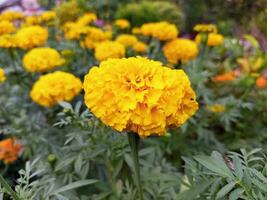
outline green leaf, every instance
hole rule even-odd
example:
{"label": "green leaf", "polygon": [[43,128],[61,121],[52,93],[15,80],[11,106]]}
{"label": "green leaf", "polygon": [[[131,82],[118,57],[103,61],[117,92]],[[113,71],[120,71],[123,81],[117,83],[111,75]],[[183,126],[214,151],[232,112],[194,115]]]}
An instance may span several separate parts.
{"label": "green leaf", "polygon": [[224,162],[218,159],[217,159],[202,155],[198,156],[195,156],[194,159],[196,160],[202,165],[211,171],[216,173],[220,175],[225,177],[234,178],[232,173],[229,168],[228,168]]}
{"label": "green leaf", "polygon": [[249,170],[250,171],[257,177],[265,183],[267,184],[267,178],[260,172],[255,169],[251,168],[248,168]]}
{"label": "green leaf", "polygon": [[234,190],[230,193],[229,198],[229,200],[235,200],[239,199],[240,195],[244,192],[244,190],[240,188],[238,188]]}
{"label": "green leaf", "polygon": [[223,197],[229,193],[234,187],[236,184],[235,182],[231,182],[229,183],[222,188],[220,190],[217,194],[216,197],[216,199],[219,199]]}
{"label": "green leaf", "polygon": [[81,187],[86,185],[93,184],[99,181],[97,180],[92,179],[88,180],[83,180],[74,182],[64,186],[56,190],[51,193],[53,195],[63,192],[67,192],[66,191]]}

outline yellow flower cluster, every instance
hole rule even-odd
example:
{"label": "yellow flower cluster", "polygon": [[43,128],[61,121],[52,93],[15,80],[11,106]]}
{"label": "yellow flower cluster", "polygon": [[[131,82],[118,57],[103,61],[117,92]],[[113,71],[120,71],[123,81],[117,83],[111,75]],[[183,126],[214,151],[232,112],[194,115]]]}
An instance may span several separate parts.
{"label": "yellow flower cluster", "polygon": [[[223,35],[216,33],[209,33],[207,37],[208,37],[207,40],[207,45],[210,46],[218,46],[223,44],[224,43],[224,39]],[[195,41],[199,44],[203,41],[202,36],[203,35],[199,34],[195,37]]]}
{"label": "yellow flower cluster", "polygon": [[47,42],[48,36],[48,31],[47,29],[40,26],[31,26],[22,28],[20,30],[19,29],[15,36],[19,47],[24,49],[28,49],[39,46],[43,45]]}
{"label": "yellow flower cluster", "polygon": [[155,23],[147,23],[142,25],[141,28],[141,33],[146,36],[150,36],[163,41],[174,39],[177,37],[179,32],[176,26],[167,22],[157,22]]}
{"label": "yellow flower cluster", "polygon": [[97,44],[95,50],[95,56],[97,60],[101,61],[106,60],[109,58],[121,58],[125,56],[125,47],[121,44],[117,42],[111,41],[104,41],[104,42]]}
{"label": "yellow flower cluster", "polygon": [[46,22],[50,22],[54,20],[55,20],[56,16],[56,13],[53,11],[46,11],[39,15],[35,16],[29,16],[25,18],[25,23],[23,24],[24,26],[27,25],[25,26],[32,25],[39,25]]}
{"label": "yellow flower cluster", "polygon": [[86,36],[84,40],[81,44],[82,47],[91,48],[89,49],[94,49],[97,44],[104,41],[111,39],[112,35],[112,32],[107,31],[105,32],[101,29],[100,28],[90,27]]}
{"label": "yellow flower cluster", "polygon": [[187,39],[178,38],[167,43],[165,45],[163,48],[163,52],[169,63],[174,64],[178,63],[180,61],[185,62],[193,59],[197,56],[199,52],[197,44],[194,41]]}
{"label": "yellow flower cluster", "polygon": [[19,20],[24,18],[24,16],[21,12],[11,11],[5,11],[7,12],[2,12],[4,13],[0,14],[0,21],[4,21],[5,20],[10,21]]}
{"label": "yellow flower cluster", "polygon": [[214,104],[212,105],[211,105],[207,107],[209,111],[210,110],[212,112],[217,113],[221,113],[225,111],[225,106],[220,104]]}
{"label": "yellow flower cluster", "polygon": [[131,47],[135,45],[138,41],[138,38],[137,40],[136,36],[128,34],[123,34],[119,35],[116,39],[116,43],[117,42],[125,46],[126,47]]}
{"label": "yellow flower cluster", "polygon": [[82,88],[82,83],[79,78],[76,77],[72,74],[60,71],[56,71],[56,72],[48,74],[41,76],[33,86],[33,87],[30,93],[32,100],[40,105],[47,107],[51,107],[57,104],[58,102],[63,101],[70,101],[76,96],[79,94]]}
{"label": "yellow flower cluster", "polygon": [[124,19],[117,19],[115,22],[115,26],[119,27],[121,29],[126,29],[130,27],[130,24],[128,20]]}
{"label": "yellow flower cluster", "polygon": [[85,103],[92,112],[106,124],[119,131],[131,131],[137,133],[142,137],[153,135],[151,134],[163,135],[167,127],[171,125],[181,126],[184,123],[197,111],[198,107],[195,94],[190,85],[190,82],[183,70],[175,70],[165,67],[159,62],[140,57],[130,57],[132,58],[115,59],[111,59],[101,62],[99,67],[93,67],[85,77],[83,86],[85,91]]}
{"label": "yellow flower cluster", "polygon": [[16,48],[17,46],[17,40],[15,36],[16,35],[7,34],[3,34],[5,35],[1,35],[0,38],[0,48]]}
{"label": "yellow flower cluster", "polygon": [[16,31],[16,28],[12,22],[5,20],[4,21],[0,21],[0,35],[7,34],[11,33]]}
{"label": "yellow flower cluster", "polygon": [[87,13],[85,14],[79,18],[77,18],[79,19],[75,22],[81,25],[85,26],[95,21],[96,19],[97,21],[97,17],[95,13]]}
{"label": "yellow flower cluster", "polygon": [[35,48],[31,50],[26,54],[24,55],[23,60],[23,65],[26,70],[30,72],[45,72],[56,67],[61,65],[64,64],[65,61],[56,50],[48,47],[42,47],[38,48]]}
{"label": "yellow flower cluster", "polygon": [[217,27],[213,24],[198,24],[194,26],[194,31],[199,32],[208,32],[217,33]]}
{"label": "yellow flower cluster", "polygon": [[146,52],[148,47],[147,46],[145,43],[138,41],[140,42],[135,43],[133,46],[134,51],[139,52],[137,53],[142,53]]}
{"label": "yellow flower cluster", "polygon": [[67,22],[67,24],[66,22],[62,28],[62,31],[63,29],[65,39],[70,40],[76,40],[80,39],[81,35],[85,35],[89,33],[90,29],[90,27],[82,25],[83,24],[79,24],[74,22]]}
{"label": "yellow flower cluster", "polygon": [[1,67],[0,70],[0,83],[3,83],[6,79],[5,73],[3,69]]}

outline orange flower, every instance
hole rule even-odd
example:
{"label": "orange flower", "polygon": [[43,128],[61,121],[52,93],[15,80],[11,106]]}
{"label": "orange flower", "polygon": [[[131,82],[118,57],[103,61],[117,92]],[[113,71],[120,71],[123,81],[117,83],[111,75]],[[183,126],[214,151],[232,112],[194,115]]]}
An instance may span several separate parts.
{"label": "orange flower", "polygon": [[1,141],[0,142],[0,160],[2,160],[5,164],[9,164],[12,163],[17,160],[18,154],[19,154],[22,147],[21,144],[17,143],[18,142],[14,139],[10,138],[6,139],[5,139]]}
{"label": "orange flower", "polygon": [[212,78],[213,82],[223,83],[224,82],[229,82],[235,80],[236,76],[234,72],[232,71],[230,72],[228,72],[223,74],[217,75]]}
{"label": "orange flower", "polygon": [[261,89],[267,88],[267,79],[261,76],[262,77],[257,78],[256,82],[256,86]]}

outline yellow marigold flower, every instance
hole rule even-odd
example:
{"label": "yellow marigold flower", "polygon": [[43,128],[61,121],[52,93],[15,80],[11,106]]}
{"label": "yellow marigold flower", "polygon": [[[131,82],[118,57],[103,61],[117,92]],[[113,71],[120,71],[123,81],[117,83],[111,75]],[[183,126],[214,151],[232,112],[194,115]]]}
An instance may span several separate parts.
{"label": "yellow marigold flower", "polygon": [[138,42],[138,38],[137,40],[136,36],[128,34],[123,34],[119,35],[116,39],[116,42],[118,42],[126,47],[129,47],[134,45]]}
{"label": "yellow marigold flower", "polygon": [[[218,46],[223,44],[224,40],[224,39],[223,35],[215,33],[209,33],[208,36],[207,45],[210,46]],[[201,34],[199,34],[195,37],[195,41],[199,44],[201,43],[202,39],[202,38]]]}
{"label": "yellow marigold flower", "polygon": [[225,106],[220,104],[213,104],[215,105],[211,105],[207,107],[209,111],[210,110],[212,112],[217,113],[221,113],[225,111]]}
{"label": "yellow marigold flower", "polygon": [[16,28],[12,22],[8,21],[4,20],[6,21],[0,21],[0,35],[4,34],[8,34],[16,31]]}
{"label": "yellow marigold flower", "polygon": [[47,11],[43,12],[40,16],[40,17],[44,23],[45,22],[51,21],[55,19],[56,19],[56,12],[54,11]]}
{"label": "yellow marigold flower", "polygon": [[84,47],[92,49],[94,49],[98,42],[99,43],[108,40],[111,38],[110,32],[105,32],[99,28],[91,27],[90,28],[87,35],[86,36],[84,41],[83,41],[81,46]]}
{"label": "yellow marigold flower", "polygon": [[65,23],[63,27],[64,35],[65,39],[70,40],[76,40],[80,39],[81,35],[86,35],[90,31],[90,27],[82,25],[83,24],[79,24],[74,22],[69,22]]}
{"label": "yellow marigold flower", "polygon": [[134,44],[133,47],[134,51],[139,52],[137,53],[142,53],[146,52],[148,47],[145,43],[141,42],[138,42]]}
{"label": "yellow marigold flower", "polygon": [[43,45],[47,42],[48,36],[48,31],[47,29],[40,26],[28,26],[30,27],[25,27],[20,29],[16,34],[16,37],[18,44],[19,47],[24,49],[28,49],[39,46]]}
{"label": "yellow marigold flower", "polygon": [[41,19],[37,16],[27,16],[26,18],[25,16],[25,20],[24,24],[22,24],[23,27],[26,26],[38,25],[41,24]]}
{"label": "yellow marigold flower", "polygon": [[130,22],[128,20],[124,19],[117,19],[115,22],[115,26],[119,27],[121,29],[126,29],[130,27]]}
{"label": "yellow marigold flower", "polygon": [[178,63],[180,61],[185,62],[193,59],[196,57],[197,57],[199,51],[198,48],[197,44],[193,41],[188,39],[184,39],[180,38],[182,39],[176,39],[169,42],[163,47],[163,51],[164,55],[167,59],[169,63],[174,64]]}
{"label": "yellow marigold flower", "polygon": [[26,54],[24,55],[23,60],[23,65],[26,70],[30,72],[45,72],[56,67],[61,65],[64,64],[65,61],[56,50],[48,47],[42,47],[38,48],[35,48],[31,50]]}
{"label": "yellow marigold flower", "polygon": [[178,35],[179,32],[176,26],[167,22],[158,22],[154,23],[148,23],[144,24],[141,26],[141,30],[142,34],[146,36],[150,36],[163,41],[175,39]]}
{"label": "yellow marigold flower", "polygon": [[0,21],[6,20],[11,21],[22,19],[23,19],[24,16],[23,13],[14,11],[7,11],[1,14],[0,15]]}
{"label": "yellow marigold flower", "polygon": [[3,34],[5,35],[1,35],[0,38],[0,48],[14,48],[18,47],[17,40],[15,36],[16,35],[7,34]]}
{"label": "yellow marigold flower", "polygon": [[3,83],[6,79],[5,72],[1,67],[0,69],[0,83]]}
{"label": "yellow marigold flower", "polygon": [[0,160],[2,160],[5,164],[9,164],[12,163],[17,160],[19,154],[22,148],[22,145],[18,143],[15,139],[9,138],[7,139],[3,139],[5,140],[0,141]]}
{"label": "yellow marigold flower", "polygon": [[136,34],[137,35],[142,33],[142,32],[141,28],[138,28],[136,27],[132,29],[132,34]]}
{"label": "yellow marigold flower", "polygon": [[198,25],[194,26],[194,31],[199,32],[208,32],[217,33],[217,29],[216,25],[212,24],[196,24]]}
{"label": "yellow marigold flower", "polygon": [[109,58],[121,58],[125,56],[125,47],[121,44],[117,42],[110,41],[106,41],[101,43],[100,43],[96,45],[95,52],[95,56],[97,60],[101,61],[106,60]]}
{"label": "yellow marigold flower", "polygon": [[77,22],[79,24],[85,26],[91,23],[92,22],[96,21],[97,19],[97,17],[95,13],[87,13],[85,14],[78,19]]}
{"label": "yellow marigold flower", "polygon": [[45,107],[51,107],[57,104],[58,102],[63,101],[70,101],[76,96],[79,94],[82,88],[82,84],[79,78],[76,77],[72,74],[60,71],[57,71],[52,73],[41,76],[35,83],[32,88],[30,95],[33,101]]}
{"label": "yellow marigold flower", "polygon": [[85,103],[92,113],[106,124],[119,131],[131,131],[137,133],[142,137],[150,136],[151,134],[164,135],[166,128],[171,125],[181,126],[184,123],[195,113],[198,108],[195,94],[190,85],[190,82],[183,70],[175,70],[165,67],[159,62],[140,57],[130,57],[132,58],[110,59],[100,63],[100,67],[93,67],[85,77],[83,85],[85,92]]}

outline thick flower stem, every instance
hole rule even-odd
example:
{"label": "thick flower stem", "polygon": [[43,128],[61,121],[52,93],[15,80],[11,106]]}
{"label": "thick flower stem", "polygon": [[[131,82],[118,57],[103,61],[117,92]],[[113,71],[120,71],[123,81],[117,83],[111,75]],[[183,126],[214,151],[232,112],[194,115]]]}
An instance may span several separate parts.
{"label": "thick flower stem", "polygon": [[14,200],[21,200],[15,192],[9,185],[5,180],[1,174],[0,175],[0,185],[5,188],[5,189],[9,194],[10,195],[11,195]]}
{"label": "thick flower stem", "polygon": [[138,149],[140,138],[138,134],[131,132],[127,133],[128,137],[129,144],[131,148],[131,152],[134,164],[134,171],[136,182],[136,183],[140,198],[140,200],[143,200],[143,191],[141,185],[140,177],[139,160],[138,153]]}

